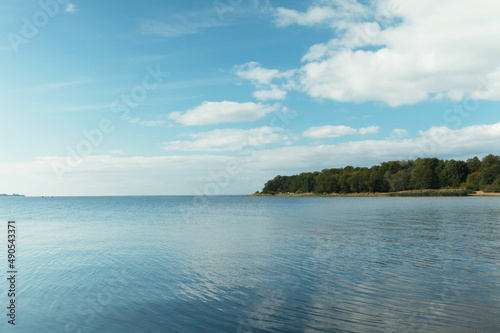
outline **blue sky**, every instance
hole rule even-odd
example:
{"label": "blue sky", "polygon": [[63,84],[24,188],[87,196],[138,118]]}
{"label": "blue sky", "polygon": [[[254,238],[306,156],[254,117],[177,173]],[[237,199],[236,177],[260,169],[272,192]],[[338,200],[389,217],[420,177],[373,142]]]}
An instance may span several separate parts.
{"label": "blue sky", "polygon": [[410,1],[388,0],[371,1],[337,0],[293,1],[240,0],[202,1],[122,1],[118,4],[93,0],[69,2],[65,0],[15,1],[0,0],[0,155],[0,193],[24,193],[28,195],[88,195],[245,194],[260,190],[266,180],[278,175],[349,165],[370,166],[384,161],[431,157],[464,159],[477,155],[500,154],[500,46],[498,42],[500,3],[489,0],[478,6],[470,1]]}

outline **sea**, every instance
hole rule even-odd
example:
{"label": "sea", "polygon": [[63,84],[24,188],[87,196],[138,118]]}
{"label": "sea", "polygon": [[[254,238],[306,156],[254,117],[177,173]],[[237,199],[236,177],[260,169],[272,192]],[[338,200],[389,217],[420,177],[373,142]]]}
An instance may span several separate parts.
{"label": "sea", "polygon": [[[32,333],[69,332],[363,332],[500,332],[500,197],[420,198],[360,197],[136,196],[124,197],[2,197],[0,202],[0,332]],[[15,223],[15,241],[8,243],[8,220]],[[9,268],[8,245],[15,242],[14,262]],[[8,297],[12,285],[11,275],[15,275],[15,297]],[[10,306],[12,299],[15,305],[13,326]]]}

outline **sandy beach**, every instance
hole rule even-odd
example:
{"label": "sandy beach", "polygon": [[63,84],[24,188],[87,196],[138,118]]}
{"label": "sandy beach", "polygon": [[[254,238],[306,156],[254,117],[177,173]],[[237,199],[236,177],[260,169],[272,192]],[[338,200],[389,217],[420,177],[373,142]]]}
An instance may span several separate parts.
{"label": "sandy beach", "polygon": [[473,194],[470,195],[483,196],[500,196],[500,193],[489,193],[482,191],[477,191]]}

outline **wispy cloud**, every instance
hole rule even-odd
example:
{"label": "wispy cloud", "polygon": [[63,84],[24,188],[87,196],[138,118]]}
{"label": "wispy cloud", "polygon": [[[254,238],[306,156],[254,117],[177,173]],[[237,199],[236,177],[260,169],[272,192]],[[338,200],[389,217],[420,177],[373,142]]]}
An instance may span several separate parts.
{"label": "wispy cloud", "polygon": [[303,134],[304,137],[309,138],[316,138],[314,139],[323,138],[336,138],[349,135],[353,135],[357,134],[361,135],[374,134],[378,133],[380,131],[380,127],[376,126],[371,126],[363,128],[358,129],[346,126],[341,125],[337,126],[327,125],[326,126],[312,127],[306,130]]}
{"label": "wispy cloud", "polygon": [[284,72],[274,69],[263,68],[259,62],[249,62],[242,65],[235,66],[236,75],[241,78],[250,81],[257,90],[252,95],[256,98],[263,101],[275,99],[276,100],[281,100],[285,99],[287,95],[287,91],[292,89],[294,85],[292,79],[295,74],[294,70]]}
{"label": "wispy cloud", "polygon": [[275,143],[289,143],[290,139],[282,128],[274,128],[265,126],[248,130],[238,129],[220,129],[208,132],[198,133],[188,135],[194,140],[188,141],[173,141],[164,143],[163,149],[171,151],[203,151],[207,152],[216,151],[234,151],[243,149],[246,145],[255,147]]}
{"label": "wispy cloud", "polygon": [[275,14],[275,22],[278,27],[285,27],[294,24],[305,26],[310,26],[326,24],[336,28],[343,28],[351,22],[357,20],[369,18],[373,14],[369,7],[362,4],[356,0],[331,0],[329,1],[318,1],[316,6],[309,7],[306,12],[302,12],[281,7],[276,9]]}
{"label": "wispy cloud", "polygon": [[80,85],[89,83],[91,81],[87,79],[83,79],[85,80],[79,80],[63,82],[59,82],[47,83],[37,87],[37,90],[54,90],[68,87]]}
{"label": "wispy cloud", "polygon": [[70,112],[87,111],[91,111],[109,109],[114,106],[116,106],[112,103],[108,103],[110,104],[96,104],[80,105],[76,105],[64,107],[59,107],[54,110],[58,111],[66,111]]}
{"label": "wispy cloud", "polygon": [[251,62],[241,65],[235,67],[236,73],[241,78],[249,80],[256,84],[264,85],[268,85],[275,79],[282,77],[282,75],[279,71],[275,69],[271,69],[263,68],[260,63],[254,62]]}
{"label": "wispy cloud", "polygon": [[141,119],[139,118],[127,117],[122,119],[125,120],[133,124],[137,124],[141,122]]}
{"label": "wispy cloud", "polygon": [[251,95],[258,99],[262,101],[274,99],[275,100],[281,100],[285,99],[287,95],[287,91],[279,89],[277,86],[273,85],[270,89],[266,90],[266,89],[256,91]]}
{"label": "wispy cloud", "polygon": [[157,35],[163,37],[169,38],[198,33],[205,29],[220,26],[221,22],[214,19],[211,20],[203,19],[199,21],[184,19],[171,20],[168,22],[158,20],[148,19],[140,21],[140,29],[142,34],[149,35]]}
{"label": "wispy cloud", "polygon": [[198,87],[202,87],[219,85],[223,85],[235,83],[237,79],[233,77],[225,77],[221,78],[198,79],[186,81],[179,81],[169,82],[162,85],[160,89],[169,90],[186,89]]}
{"label": "wispy cloud", "polygon": [[391,138],[396,139],[400,139],[406,137],[408,134],[408,130],[404,129],[394,129],[391,133],[390,139]]}
{"label": "wispy cloud", "polygon": [[164,55],[143,55],[126,58],[126,61],[131,62],[152,62],[162,60],[170,56],[166,54]]}
{"label": "wispy cloud", "polygon": [[329,21],[336,17],[336,12],[332,8],[326,7],[312,7],[306,12],[297,12],[299,11],[283,8],[278,8],[276,11],[276,24],[281,27],[285,27],[294,24],[309,26],[322,23]]}
{"label": "wispy cloud", "polygon": [[151,127],[155,127],[163,125],[167,122],[163,120],[152,120],[150,121],[141,121],[138,123],[144,126]]}
{"label": "wispy cloud", "polygon": [[65,12],[68,13],[74,13],[78,11],[78,9],[75,4],[71,3],[68,3],[65,8]]}

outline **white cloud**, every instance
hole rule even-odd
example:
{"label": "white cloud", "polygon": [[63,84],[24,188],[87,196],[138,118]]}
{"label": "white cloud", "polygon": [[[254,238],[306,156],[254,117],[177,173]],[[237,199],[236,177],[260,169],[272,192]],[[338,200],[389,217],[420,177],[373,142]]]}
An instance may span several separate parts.
{"label": "white cloud", "polygon": [[360,128],[358,131],[359,134],[364,135],[371,134],[375,134],[380,132],[380,127],[378,126],[371,126],[364,128]]}
{"label": "white cloud", "polygon": [[169,115],[169,118],[180,124],[188,126],[204,125],[208,125],[224,123],[247,122],[255,121],[262,118],[273,111],[277,111],[280,107],[276,105],[273,106],[250,102],[246,103],[242,103],[227,101],[221,102],[205,102],[193,109],[183,112],[174,112]]}
{"label": "white cloud", "polygon": [[296,73],[294,70],[284,72],[274,69],[263,68],[260,63],[254,62],[250,62],[236,67],[236,75],[243,79],[248,80],[258,89],[251,95],[260,100],[268,100],[272,99],[279,100],[285,99],[287,95],[287,91],[296,88],[293,80],[292,79]]}
{"label": "white cloud", "polygon": [[165,150],[182,151],[233,151],[240,150],[247,146],[259,147],[267,144],[289,142],[289,137],[285,134],[283,129],[265,126],[248,130],[238,129],[220,129],[208,132],[191,134],[192,141],[176,141],[166,142],[163,147]]}
{"label": "white cloud", "polygon": [[170,56],[167,54],[159,55],[161,54],[148,54],[150,55],[145,55],[129,57],[125,59],[125,61],[132,62],[144,62],[148,63],[149,62],[158,62]]}
{"label": "white cloud", "polygon": [[323,23],[332,19],[336,16],[335,12],[332,8],[328,7],[310,7],[307,12],[301,12],[284,8],[277,8],[275,16],[276,16],[276,24],[281,27],[285,27],[294,24],[309,26],[317,24]]}
{"label": "white cloud", "polygon": [[500,123],[490,125],[471,126],[458,130],[452,130],[446,127],[434,127],[426,131],[421,131],[417,138],[401,139],[390,138],[379,140],[372,140],[352,141],[335,145],[303,146],[292,146],[259,151],[251,167],[256,169],[271,170],[279,170],[274,174],[282,174],[287,170],[295,170],[292,172],[301,172],[305,170],[319,170],[330,167],[342,167],[347,165],[362,166],[370,166],[385,161],[415,159],[419,157],[433,157],[463,159],[478,155],[483,156],[490,153],[500,155]]}
{"label": "white cloud", "polygon": [[380,127],[376,126],[372,126],[364,128],[357,129],[350,127],[341,125],[337,126],[327,125],[326,126],[312,127],[306,130],[303,134],[304,137],[309,138],[335,138],[350,135],[358,134],[362,135],[373,134],[380,132]]}
{"label": "white cloud", "polygon": [[255,91],[252,95],[256,98],[263,101],[272,99],[277,100],[281,100],[285,99],[287,95],[287,91],[279,89],[277,86],[272,86],[272,88],[268,90],[261,90]]}
{"label": "white cloud", "polygon": [[480,157],[490,153],[500,155],[500,123],[490,125],[472,126],[455,131],[445,127],[436,127],[420,132],[417,138],[352,141],[335,145],[309,146],[291,146],[274,149],[258,149],[254,154],[230,156],[226,155],[165,156],[147,157],[140,156],[126,157],[105,155],[101,156],[88,156],[79,165],[64,176],[64,181],[59,183],[52,167],[53,163],[65,164],[67,158],[63,156],[46,156],[32,161],[20,163],[0,163],[0,176],[3,193],[21,193],[31,195],[98,195],[195,194],[194,187],[202,191],[206,186],[215,184],[209,176],[225,172],[229,166],[236,166],[241,170],[237,175],[230,177],[227,187],[219,187],[220,193],[252,193],[263,186],[267,180],[279,174],[288,174],[349,165],[358,166],[369,166],[390,160],[405,160],[420,157],[431,157],[465,159],[476,155]]}
{"label": "white cloud", "polygon": [[391,133],[391,137],[394,138],[403,138],[407,136],[408,135],[408,131],[404,129],[394,129]]}
{"label": "white cloud", "polygon": [[52,90],[69,87],[90,83],[91,81],[87,79],[83,79],[85,80],[79,80],[64,82],[48,83],[37,87],[36,89],[41,90]]}
{"label": "white cloud", "polygon": [[260,63],[254,62],[250,62],[242,65],[236,66],[236,74],[240,77],[251,81],[257,84],[263,85],[267,85],[271,83],[275,79],[280,77],[281,75],[279,71],[274,69],[269,69],[261,67]]}
{"label": "white cloud", "polygon": [[143,35],[156,35],[168,38],[197,33],[204,29],[220,26],[221,22],[214,19],[209,19],[198,17],[180,20],[171,20],[167,23],[162,21],[154,20],[144,20],[140,22],[140,29]]}
{"label": "white cloud", "polygon": [[110,109],[114,106],[113,102],[108,104],[97,104],[81,105],[77,105],[67,106],[63,107],[51,108],[51,110],[60,111],[60,112],[67,111],[67,112],[71,111],[75,112],[80,111],[90,111],[99,110]]}
{"label": "white cloud", "polygon": [[311,138],[333,138],[356,134],[357,130],[353,128],[346,126],[341,125],[337,126],[327,125],[326,126],[312,127],[306,130],[303,134],[304,137]]}
{"label": "white cloud", "polygon": [[71,3],[68,3],[65,8],[65,12],[70,13],[74,13],[78,11],[78,10],[75,4]]}
{"label": "white cloud", "polygon": [[123,120],[125,120],[133,124],[135,124],[140,123],[141,119],[139,118],[125,117],[127,118],[123,118]]}
{"label": "white cloud", "polygon": [[141,22],[140,27],[142,33],[146,35],[158,35],[164,37],[175,37],[183,35],[192,34],[196,33],[197,29],[195,27],[180,25],[174,25],[155,20],[146,20]]}
{"label": "white cloud", "polygon": [[350,9],[339,7],[340,1],[316,1],[317,5],[304,12],[281,9],[276,10],[277,24],[281,26],[292,24],[308,25],[327,24],[335,29],[337,37],[325,43],[312,46],[303,58],[304,64],[295,78],[300,90],[315,98],[323,98],[345,102],[379,101],[394,106],[444,98],[457,101],[467,97],[488,100],[500,100],[500,48],[497,42],[500,25],[500,2],[493,0],[483,0],[480,6],[467,0],[449,0],[437,2],[430,0],[412,0],[397,2],[390,0],[378,0],[368,7],[354,1],[345,2]]}
{"label": "white cloud", "polygon": [[140,121],[140,124],[149,127],[154,127],[164,125],[166,122],[162,120],[155,120],[151,121]]}
{"label": "white cloud", "polygon": [[276,9],[275,14],[275,21],[278,26],[283,27],[295,24],[305,26],[323,25],[326,24],[333,27],[343,29],[347,22],[371,16],[370,15],[370,9],[354,0],[331,0],[329,1],[318,1],[318,5],[312,6],[305,12],[283,8],[281,7]]}

